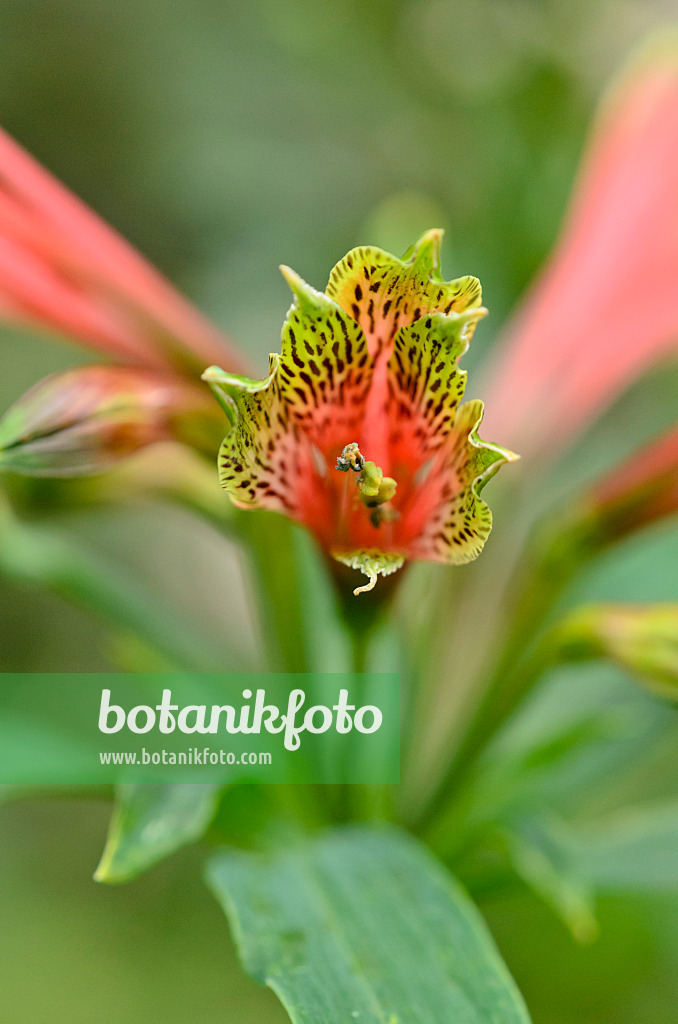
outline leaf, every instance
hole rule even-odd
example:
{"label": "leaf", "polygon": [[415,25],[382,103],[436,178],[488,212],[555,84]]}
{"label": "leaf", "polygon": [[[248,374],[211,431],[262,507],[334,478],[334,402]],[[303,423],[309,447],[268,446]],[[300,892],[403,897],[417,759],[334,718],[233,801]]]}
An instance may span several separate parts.
{"label": "leaf", "polygon": [[111,822],[105,848],[94,876],[97,881],[115,883],[129,880],[183,846],[200,838],[214,815],[219,787],[214,785],[172,784],[161,785],[127,784],[118,787],[116,805]]}
{"label": "leaf", "polygon": [[20,521],[8,503],[0,493],[0,576],[17,582],[44,587],[83,607],[117,629],[136,637],[175,667],[209,672],[221,669],[227,656],[231,670],[238,669],[237,655],[225,650],[201,632],[197,632],[156,594],[149,590],[141,579],[128,575],[124,569],[75,543],[71,538],[40,523]]}
{"label": "leaf", "polygon": [[529,1024],[528,1012],[477,910],[446,870],[413,838],[394,830],[349,826],[326,833],[308,844],[269,855],[229,850],[212,859],[208,881],[228,915],[246,971],[276,992],[295,1024]]}
{"label": "leaf", "polygon": [[678,891],[678,801],[667,801],[659,803],[632,808],[578,832],[576,852],[579,868],[600,891],[634,890],[639,891]]}
{"label": "leaf", "polygon": [[565,823],[552,816],[525,817],[512,823],[506,834],[507,847],[513,868],[523,880],[562,920],[576,940],[582,943],[592,942],[598,936],[598,925],[596,920],[592,887],[585,871],[572,850],[572,837]]}

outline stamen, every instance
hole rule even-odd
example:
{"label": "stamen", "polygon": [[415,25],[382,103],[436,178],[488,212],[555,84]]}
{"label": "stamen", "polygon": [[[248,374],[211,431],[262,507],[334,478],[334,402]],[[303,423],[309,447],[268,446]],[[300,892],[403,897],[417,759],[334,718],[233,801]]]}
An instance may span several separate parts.
{"label": "stamen", "polygon": [[[345,446],[337,460],[335,468],[345,473],[351,469],[359,475],[356,481],[361,501],[370,511],[369,520],[376,529],[383,522],[392,522],[398,518],[398,512],[388,504],[395,495],[398,483],[392,478],[384,477],[382,469],[373,462],[366,460],[360,451],[357,443],[353,442]],[[344,514],[344,502],[342,502],[342,519]]]}
{"label": "stamen", "polygon": [[354,442],[346,445],[337,459],[335,468],[343,472],[347,472],[351,469],[358,473],[362,471],[365,463],[364,458],[360,452],[358,444]]}

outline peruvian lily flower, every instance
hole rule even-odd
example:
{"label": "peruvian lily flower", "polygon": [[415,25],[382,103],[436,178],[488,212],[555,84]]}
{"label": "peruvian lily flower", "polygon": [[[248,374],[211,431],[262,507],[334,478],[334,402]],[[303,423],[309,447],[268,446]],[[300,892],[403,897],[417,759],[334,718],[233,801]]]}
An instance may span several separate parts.
{"label": "peruvian lily flower", "polygon": [[209,363],[221,359],[236,370],[244,365],[241,357],[221,334],[168,283],[139,253],[42,167],[9,136],[0,130],[0,318],[17,324],[55,332],[113,356],[117,361],[155,369],[180,371],[196,376]]}
{"label": "peruvian lily flower", "polygon": [[100,473],[124,457],[158,440],[175,438],[212,454],[218,449],[219,416],[198,378],[205,364],[219,357],[236,370],[244,363],[225,338],[136,251],[44,169],[12,139],[0,130],[0,317],[14,324],[64,335],[112,357],[117,365],[82,367],[46,378],[18,400],[0,421],[0,469],[28,475],[67,476]]}
{"label": "peruvian lily flower", "polygon": [[545,452],[549,457],[585,429],[625,387],[658,361],[678,353],[678,60],[674,47],[653,47],[614,88],[595,121],[568,217],[559,242],[540,280],[508,329],[502,355],[493,362],[487,387],[489,424],[526,456]]}
{"label": "peruvian lily flower", "polygon": [[354,249],[333,269],[325,294],[314,290],[286,266],[281,269],[295,297],[282,330],[282,353],[270,355],[270,372],[264,380],[251,380],[211,367],[204,375],[220,398],[232,425],[219,454],[220,481],[236,505],[245,508],[265,508],[280,511],[308,527],[333,558],[366,574],[369,583],[354,590],[356,594],[372,589],[379,574],[389,575],[411,558],[461,564],[477,558],[490,532],[493,517],[479,494],[488,480],[513,454],[477,436],[484,409],[481,401],[462,402],[467,375],[456,364],[467,348],[478,320],[485,315],[479,282],[472,276],[446,282],[439,273],[440,230],[425,234],[401,260],[371,246]]}

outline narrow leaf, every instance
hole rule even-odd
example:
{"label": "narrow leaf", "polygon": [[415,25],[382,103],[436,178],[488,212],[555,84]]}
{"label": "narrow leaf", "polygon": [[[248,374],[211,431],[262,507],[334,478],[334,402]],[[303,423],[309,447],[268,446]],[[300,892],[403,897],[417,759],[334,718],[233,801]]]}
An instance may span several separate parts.
{"label": "narrow leaf", "polygon": [[515,871],[531,889],[551,907],[568,928],[575,939],[583,944],[593,941],[598,936],[598,925],[596,921],[592,886],[573,853],[570,831],[563,822],[551,816],[531,816],[514,821],[507,833],[508,852]]}
{"label": "narrow leaf", "polygon": [[109,625],[132,635],[175,667],[209,672],[221,668],[227,655],[232,670],[238,666],[237,657],[192,628],[140,580],[127,574],[124,569],[73,543],[68,536],[38,522],[25,522],[18,519],[0,493],[0,576],[18,582],[44,587],[97,615]]}
{"label": "narrow leaf", "polygon": [[95,875],[97,881],[113,883],[125,881],[139,874],[181,847],[200,838],[209,824],[214,814],[219,787],[211,785],[153,785],[127,784],[118,787],[116,804],[103,854]]}
{"label": "narrow leaf", "polygon": [[526,1008],[477,910],[453,879],[415,839],[394,830],[350,827],[332,831],[307,844],[268,856],[237,851],[222,852],[210,865],[209,882],[229,917],[246,971],[277,994],[295,1024],[530,1024]]}
{"label": "narrow leaf", "polygon": [[580,867],[599,891],[678,891],[678,801],[668,801],[629,809],[579,832],[576,853]]}

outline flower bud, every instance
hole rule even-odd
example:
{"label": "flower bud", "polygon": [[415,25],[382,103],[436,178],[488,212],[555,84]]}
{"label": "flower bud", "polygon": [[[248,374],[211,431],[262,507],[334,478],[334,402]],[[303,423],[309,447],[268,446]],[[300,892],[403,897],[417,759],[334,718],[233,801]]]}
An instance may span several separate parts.
{"label": "flower bud", "polygon": [[53,477],[95,474],[145,446],[164,439],[177,438],[199,447],[211,448],[210,431],[219,429],[215,422],[209,397],[197,386],[172,376],[129,367],[87,366],[52,375],[37,384],[18,400],[0,421],[0,468],[25,475]]}
{"label": "flower bud", "polygon": [[604,658],[612,661],[645,681],[651,689],[663,696],[678,700],[678,604],[638,605],[591,605],[578,609],[569,615],[557,630],[557,640],[560,656],[570,660]]}

